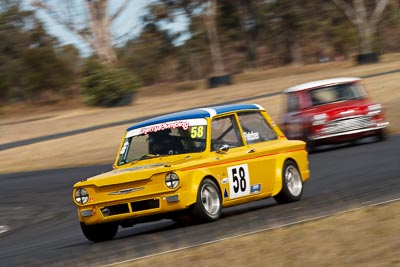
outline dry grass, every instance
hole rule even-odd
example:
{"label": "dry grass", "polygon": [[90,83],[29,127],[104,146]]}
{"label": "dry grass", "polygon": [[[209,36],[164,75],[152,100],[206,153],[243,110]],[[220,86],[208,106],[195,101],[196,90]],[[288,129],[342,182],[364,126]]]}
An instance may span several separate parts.
{"label": "dry grass", "polygon": [[274,229],[222,241],[206,245],[163,254],[118,265],[122,267],[135,266],[135,267],[150,266],[239,266],[319,266],[400,266],[400,256],[399,252],[400,244],[400,201],[380,206],[369,207],[358,210],[308,222]]}
{"label": "dry grass", "polygon": [[[131,106],[115,108],[106,108],[85,107],[76,102],[71,101],[58,106],[14,106],[2,107],[0,114],[0,144],[12,142],[119,121],[127,120],[201,106],[207,106],[252,96],[281,91],[290,86],[303,82],[326,78],[342,76],[358,76],[400,69],[399,55],[391,55],[378,64],[359,66],[353,66],[348,62],[337,62],[299,67],[288,67],[242,74],[235,77],[236,83],[230,86],[221,87],[216,89],[206,89],[200,85],[195,89],[183,91],[176,90],[170,85],[162,85],[142,89],[136,100]],[[4,173],[25,170],[32,170],[102,163],[112,163],[118,146],[124,130],[128,125],[123,125],[118,127],[108,128],[11,149],[0,151],[0,172]],[[396,133],[400,133],[400,90],[398,90],[398,79],[399,73],[365,79],[365,83],[372,98],[384,106],[391,124],[390,131]],[[283,96],[280,95],[268,98],[262,98],[252,101],[265,107],[273,118],[278,121],[283,108]]]}

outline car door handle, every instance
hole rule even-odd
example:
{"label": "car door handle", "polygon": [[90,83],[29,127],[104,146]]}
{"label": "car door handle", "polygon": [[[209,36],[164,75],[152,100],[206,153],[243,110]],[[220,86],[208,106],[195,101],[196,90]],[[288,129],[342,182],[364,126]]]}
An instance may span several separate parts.
{"label": "car door handle", "polygon": [[253,153],[257,150],[253,149],[251,149],[246,152],[248,153]]}

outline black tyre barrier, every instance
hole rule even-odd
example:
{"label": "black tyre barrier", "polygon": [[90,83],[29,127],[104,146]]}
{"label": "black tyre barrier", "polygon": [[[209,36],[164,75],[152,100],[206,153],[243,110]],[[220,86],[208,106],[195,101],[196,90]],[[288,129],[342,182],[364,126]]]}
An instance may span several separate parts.
{"label": "black tyre barrier", "polygon": [[125,106],[131,104],[134,100],[134,93],[128,93],[123,95],[118,98],[114,99],[110,99],[104,100],[98,104],[98,106],[109,107],[118,107]]}
{"label": "black tyre barrier", "polygon": [[379,54],[377,53],[370,53],[366,54],[361,54],[357,55],[357,63],[360,64],[364,64],[377,63],[379,60]]}
{"label": "black tyre barrier", "polygon": [[227,75],[217,76],[209,77],[208,80],[208,88],[214,88],[223,85],[228,85],[232,84],[232,78],[230,74],[225,74]]}

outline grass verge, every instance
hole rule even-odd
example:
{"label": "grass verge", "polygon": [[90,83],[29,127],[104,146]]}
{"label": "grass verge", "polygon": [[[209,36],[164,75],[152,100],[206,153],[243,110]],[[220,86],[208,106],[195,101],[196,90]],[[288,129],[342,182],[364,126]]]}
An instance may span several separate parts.
{"label": "grass verge", "polygon": [[164,266],[245,266],[349,266],[400,266],[400,226],[398,222],[400,218],[400,200],[389,204],[368,207],[311,221],[259,232],[230,239],[219,241],[214,243],[167,253],[129,262],[118,264],[119,267]]}

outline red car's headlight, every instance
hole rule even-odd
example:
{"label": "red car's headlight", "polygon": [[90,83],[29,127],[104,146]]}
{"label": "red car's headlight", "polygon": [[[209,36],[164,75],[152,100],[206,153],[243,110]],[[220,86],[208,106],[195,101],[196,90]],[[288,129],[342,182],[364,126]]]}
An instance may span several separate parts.
{"label": "red car's headlight", "polygon": [[312,125],[314,126],[321,125],[325,123],[326,123],[327,119],[327,114],[323,113],[322,114],[318,114],[313,116],[312,119]]}
{"label": "red car's headlight", "polygon": [[381,113],[382,107],[380,104],[376,104],[368,106],[368,114],[369,116],[373,116],[377,115]]}

